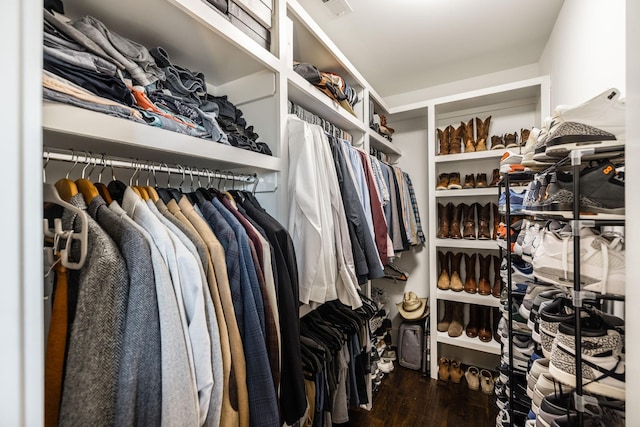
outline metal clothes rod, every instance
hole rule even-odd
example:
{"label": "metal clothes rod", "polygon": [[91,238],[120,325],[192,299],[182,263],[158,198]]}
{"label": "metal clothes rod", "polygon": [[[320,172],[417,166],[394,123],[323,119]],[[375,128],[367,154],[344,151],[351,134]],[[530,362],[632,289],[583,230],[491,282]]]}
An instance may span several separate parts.
{"label": "metal clothes rod", "polygon": [[257,174],[250,175],[216,171],[179,165],[170,166],[166,163],[157,163],[134,159],[127,160],[121,159],[117,160],[100,154],[85,152],[81,151],[65,153],[57,151],[53,151],[45,147],[43,150],[43,159],[47,162],[51,160],[69,162],[78,164],[91,165],[97,167],[104,167],[124,169],[136,169],[139,173],[146,172],[162,172],[170,175],[172,174],[181,175],[185,178],[194,176],[240,182],[251,184],[257,184],[259,180]]}

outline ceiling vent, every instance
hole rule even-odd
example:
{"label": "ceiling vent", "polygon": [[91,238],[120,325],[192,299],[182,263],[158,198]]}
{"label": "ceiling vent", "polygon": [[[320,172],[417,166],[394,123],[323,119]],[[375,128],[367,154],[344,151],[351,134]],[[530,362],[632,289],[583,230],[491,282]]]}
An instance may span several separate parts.
{"label": "ceiling vent", "polygon": [[349,4],[346,0],[323,0],[324,4],[330,11],[333,15],[337,16],[341,16],[353,11],[352,7]]}

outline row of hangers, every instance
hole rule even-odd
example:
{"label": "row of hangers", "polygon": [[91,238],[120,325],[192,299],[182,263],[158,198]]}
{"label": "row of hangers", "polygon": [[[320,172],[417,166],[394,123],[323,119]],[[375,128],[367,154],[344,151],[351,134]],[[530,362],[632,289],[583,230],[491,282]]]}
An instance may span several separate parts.
{"label": "row of hangers", "polygon": [[[88,205],[98,194],[109,204],[114,200],[121,202],[125,191],[128,186],[143,200],[150,200],[154,203],[160,199],[167,203],[172,199],[177,201],[186,195],[192,203],[204,200],[211,200],[215,197],[241,198],[254,194],[259,180],[258,175],[241,175],[230,172],[224,172],[180,166],[172,167],[165,163],[158,164],[136,160],[124,160],[109,159],[102,155],[98,156],[87,152],[82,154],[53,152],[45,148],[43,171],[43,203],[52,203],[74,212],[77,216],[81,231],[63,230],[61,218],[55,218],[53,227],[44,219],[44,236],[53,242],[53,248],[50,260],[52,265],[59,262],[64,267],[77,270],[84,265],[88,248],[88,224],[86,212],[69,203],[70,198],[80,193]],[[73,164],[64,177],[53,184],[46,182],[46,170],[50,160],[72,162]],[[134,169],[128,185],[116,178],[114,168]],[[72,261],[69,257],[69,250],[74,241],[78,243],[81,255],[77,261]],[[84,163],[80,178],[73,180],[68,177],[79,163]],[[178,187],[171,187],[171,172],[182,174],[182,180]],[[156,171],[167,174],[167,187],[158,186]],[[107,184],[102,183],[102,173],[110,166],[112,180]],[[183,193],[182,189],[188,173],[190,177],[190,185],[191,193]],[[101,166],[96,182],[92,182],[90,178],[98,166]],[[140,185],[140,174],[147,172],[146,185]],[[233,197],[228,190],[225,195],[220,190],[225,190],[229,181]],[[200,177],[208,178],[204,187],[201,182]],[[217,189],[213,189],[214,179],[218,179]],[[149,185],[153,175],[154,186]],[[198,188],[194,187],[197,180]],[[253,189],[248,190],[251,184]]]}

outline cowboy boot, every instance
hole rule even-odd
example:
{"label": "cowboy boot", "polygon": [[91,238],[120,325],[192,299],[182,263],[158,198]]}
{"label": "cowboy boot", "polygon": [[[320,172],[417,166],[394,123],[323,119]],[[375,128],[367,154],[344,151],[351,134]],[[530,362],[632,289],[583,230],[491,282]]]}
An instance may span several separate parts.
{"label": "cowboy boot", "polygon": [[437,129],[437,132],[440,144],[440,152],[436,155],[444,155],[449,154],[449,146],[451,126],[447,126],[444,130]]}
{"label": "cowboy boot", "polygon": [[486,173],[478,173],[476,177],[476,188],[486,188],[487,186],[487,178]]}
{"label": "cowboy boot", "polygon": [[475,266],[476,262],[476,258],[477,254],[470,255],[465,254],[465,269],[466,279],[464,285],[464,291],[468,293],[475,294],[477,291],[477,283],[475,278],[476,272]]}
{"label": "cowboy boot", "polygon": [[459,126],[461,127],[455,128],[451,125],[450,140],[450,149],[449,154],[457,154],[461,153],[462,140],[464,126]]}
{"label": "cowboy boot", "polygon": [[449,203],[450,207],[450,217],[449,237],[455,239],[461,239],[462,237],[460,226],[462,207],[461,205],[455,205],[455,206],[451,203]]}
{"label": "cowboy boot", "polygon": [[478,338],[483,342],[488,342],[492,340],[492,326],[490,317],[491,315],[491,307],[487,306],[479,306],[479,325]]}
{"label": "cowboy boot", "polygon": [[497,204],[492,203],[493,221],[493,228],[492,239],[495,240],[497,239],[499,225],[500,223],[500,216]]}
{"label": "cowboy boot", "polygon": [[486,151],[487,149],[486,142],[488,138],[490,121],[491,121],[491,115],[483,121],[476,117],[476,122],[477,140],[475,146],[475,151]]}
{"label": "cowboy boot", "polygon": [[485,258],[483,255],[479,254],[480,273],[478,283],[478,294],[483,295],[490,295],[492,290],[491,284],[489,280],[489,273],[491,262],[491,256],[487,255]]}
{"label": "cowboy boot", "polygon": [[491,205],[492,204],[488,203],[484,206],[479,206],[478,211],[478,239],[483,240],[487,240],[491,239],[491,235],[489,230],[490,220],[490,215]]}
{"label": "cowboy boot", "polygon": [[464,239],[476,239],[475,224],[475,220],[476,202],[470,205],[462,204],[463,228],[463,235]]}
{"label": "cowboy boot", "polygon": [[491,294],[494,297],[499,298],[502,290],[502,282],[500,273],[501,259],[495,255],[493,256],[494,272],[494,283],[492,287]]}
{"label": "cowboy boot", "polygon": [[461,126],[463,130],[465,148],[465,152],[475,152],[474,128],[473,123],[473,119],[470,119],[468,123],[461,122]]}
{"label": "cowboy boot", "polygon": [[475,338],[478,336],[479,318],[479,306],[475,304],[469,304],[469,321],[466,327],[465,331],[467,336],[471,338]]}
{"label": "cowboy boot", "polygon": [[464,329],[464,303],[458,302],[452,302],[453,306],[453,313],[451,321],[447,330],[449,337],[457,337],[461,335]]}
{"label": "cowboy boot", "polygon": [[448,290],[450,286],[449,257],[444,253],[438,250],[438,259],[440,263],[440,273],[438,278],[437,287],[443,290]]}
{"label": "cowboy boot", "polygon": [[502,149],[506,148],[505,147],[502,136],[495,135],[491,137],[491,150]]}
{"label": "cowboy boot", "polygon": [[464,189],[468,189],[475,188],[475,178],[473,174],[469,174],[471,175],[465,175],[465,182],[463,188]]}
{"label": "cowboy boot", "polygon": [[524,146],[528,140],[530,135],[531,129],[521,129],[520,138],[520,146]]}
{"label": "cowboy boot", "polygon": [[517,132],[505,134],[503,137],[506,148],[514,148],[518,146],[517,142]]}
{"label": "cowboy boot", "polygon": [[437,185],[436,190],[444,190],[448,189],[449,181],[449,174],[447,173],[443,173],[439,175],[439,181]]}
{"label": "cowboy boot", "polygon": [[452,189],[461,189],[462,187],[460,181],[460,173],[458,172],[454,172],[449,174],[449,183],[447,187],[447,189],[451,190]]}
{"label": "cowboy boot", "polygon": [[490,184],[488,185],[491,187],[498,186],[499,183],[501,179],[501,176],[498,168],[492,170],[492,180]]}
{"label": "cowboy boot", "polygon": [[449,236],[450,207],[451,203],[445,206],[441,204],[438,204],[439,226],[438,232],[437,234],[437,238],[448,238]]}
{"label": "cowboy boot", "polygon": [[449,257],[451,263],[450,266],[451,270],[450,281],[450,290],[455,292],[459,292],[463,290],[464,286],[460,274],[460,269],[462,257],[463,253],[458,253],[454,254],[451,252],[446,253]]}
{"label": "cowboy boot", "polygon": [[441,320],[437,324],[437,330],[440,332],[446,332],[448,329],[452,320],[453,312],[453,306],[454,302],[444,300],[444,314]]}

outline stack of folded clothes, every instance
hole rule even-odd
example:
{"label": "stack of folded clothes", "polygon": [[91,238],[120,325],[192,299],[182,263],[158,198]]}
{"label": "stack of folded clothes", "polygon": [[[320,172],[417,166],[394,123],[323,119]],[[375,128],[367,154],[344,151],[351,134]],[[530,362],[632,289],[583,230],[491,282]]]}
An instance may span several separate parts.
{"label": "stack of folded clothes", "polygon": [[358,96],[356,90],[349,86],[344,79],[339,75],[331,72],[321,71],[313,65],[308,63],[294,62],[294,71],[295,71],[340,105],[350,113],[355,116],[353,108],[358,102]]}
{"label": "stack of folded clothes", "polygon": [[[103,23],[90,15],[70,22],[59,15],[55,15],[45,8],[44,13],[43,74],[42,78],[43,96],[46,101],[64,103],[192,136],[265,154],[273,154],[264,142],[257,142],[258,136],[242,117],[242,112],[224,97],[214,97],[206,93],[206,85],[204,75],[172,63],[166,50],[159,46],[150,49],[110,31]],[[61,7],[48,8],[61,13]]]}

